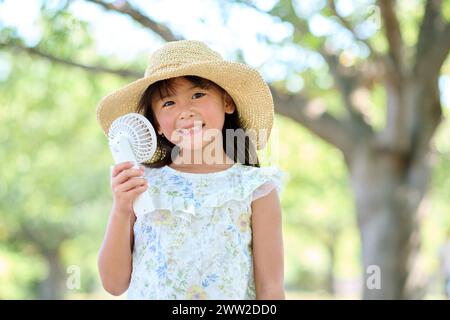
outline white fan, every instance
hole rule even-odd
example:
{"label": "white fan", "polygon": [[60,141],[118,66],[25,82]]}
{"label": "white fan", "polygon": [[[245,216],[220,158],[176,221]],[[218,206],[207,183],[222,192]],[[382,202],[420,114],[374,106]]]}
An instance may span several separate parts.
{"label": "white fan", "polygon": [[[139,164],[150,160],[156,151],[157,140],[155,131],[149,120],[140,114],[136,113],[128,113],[116,119],[112,124],[108,132],[109,146],[116,164],[123,162],[131,161],[135,163],[134,168],[139,169]],[[147,192],[143,192],[134,200],[133,207],[136,216],[148,213],[151,202],[151,198]]]}

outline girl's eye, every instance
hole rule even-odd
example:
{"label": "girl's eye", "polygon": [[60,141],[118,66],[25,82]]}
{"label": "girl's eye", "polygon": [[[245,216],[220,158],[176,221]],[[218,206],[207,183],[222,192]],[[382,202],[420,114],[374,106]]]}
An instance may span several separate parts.
{"label": "girl's eye", "polygon": [[165,102],[162,106],[163,107],[168,106],[169,103],[173,103],[173,101],[169,101]]}
{"label": "girl's eye", "polygon": [[[206,94],[202,93],[198,92],[199,93],[195,93],[193,96],[193,97],[197,96],[199,98],[205,95]],[[198,96],[199,95],[201,96]]]}

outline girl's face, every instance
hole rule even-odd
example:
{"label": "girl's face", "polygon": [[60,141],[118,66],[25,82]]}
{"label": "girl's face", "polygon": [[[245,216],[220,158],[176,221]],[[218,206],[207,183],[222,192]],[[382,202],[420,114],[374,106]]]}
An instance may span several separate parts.
{"label": "girl's face", "polygon": [[183,149],[193,150],[203,148],[214,140],[218,138],[222,139],[221,133],[224,123],[225,113],[233,113],[235,108],[234,104],[213,85],[206,89],[199,88],[183,77],[173,79],[174,94],[166,97],[159,97],[159,94],[154,94],[151,100],[153,112],[159,125],[157,129],[158,134],[163,134],[169,141]]}

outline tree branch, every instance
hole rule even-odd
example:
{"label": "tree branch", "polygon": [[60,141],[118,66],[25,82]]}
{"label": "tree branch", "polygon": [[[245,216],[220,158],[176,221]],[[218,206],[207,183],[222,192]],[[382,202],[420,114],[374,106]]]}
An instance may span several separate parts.
{"label": "tree branch", "polygon": [[272,86],[271,90],[275,106],[275,111],[280,114],[292,119],[303,125],[313,133],[329,143],[340,149],[347,156],[351,155],[353,139],[349,127],[326,111],[324,105],[318,100],[309,100],[298,94],[290,95],[282,92]]}
{"label": "tree branch", "polygon": [[[364,85],[361,71],[354,68],[344,67],[339,61],[337,56],[327,51],[324,43],[318,48],[313,48],[323,56],[329,67],[335,82],[336,87],[339,91],[343,99],[345,108],[350,116],[352,129],[356,131],[356,135],[360,137],[372,134],[373,130],[369,123],[365,120],[362,106],[356,103],[356,99],[354,99],[354,94],[358,89]],[[338,131],[339,126],[336,122],[337,120],[330,115],[326,113],[319,118],[321,125],[317,126],[317,121],[311,122],[311,118],[305,117],[300,108],[291,107],[284,105],[287,100],[292,105],[294,98],[280,98],[284,95],[280,94],[276,95],[279,99],[275,104],[279,104],[278,111],[305,125],[309,129],[326,141],[336,146],[341,150],[345,150],[349,149],[345,138],[341,135],[334,136],[334,133],[328,134],[333,131]],[[289,22],[294,28],[302,33],[307,26],[304,21],[299,18],[294,14],[276,16],[283,21]],[[310,110],[317,107],[317,103],[309,103],[300,97],[295,103],[298,105],[308,105],[308,108],[303,108],[303,110]],[[246,5],[260,12],[263,11],[249,1],[243,0],[239,0],[238,2]],[[292,1],[285,3],[289,6],[290,11],[294,12]],[[352,29],[349,23],[345,27]],[[273,13],[262,12],[272,15]],[[333,0],[330,5],[334,5]],[[277,11],[276,6],[273,10]]]}
{"label": "tree branch", "polygon": [[357,90],[362,89],[363,85],[360,71],[350,67],[344,67],[339,61],[338,56],[327,51],[326,48],[319,48],[319,51],[326,61],[329,67],[334,80],[335,85],[341,94],[345,107],[351,119],[362,134],[370,134],[373,130],[367,119],[367,117],[364,113],[365,107],[363,104],[367,103],[354,98]]}
{"label": "tree branch", "polygon": [[396,71],[400,77],[403,73],[404,69],[403,62],[403,57],[404,43],[402,38],[400,26],[395,11],[395,0],[379,0],[379,5],[381,13],[384,23],[384,27],[389,46],[388,50],[391,63],[387,66]]}
{"label": "tree branch", "polygon": [[170,29],[163,25],[151,19],[147,16],[143,14],[138,10],[130,5],[127,1],[123,0],[110,3],[105,2],[100,0],[85,0],[97,4],[106,9],[124,14],[130,17],[137,22],[143,26],[151,30],[155,33],[159,35],[162,39],[168,42],[171,41],[181,40],[182,38],[174,35]]}
{"label": "tree branch", "polygon": [[25,52],[31,55],[37,56],[51,61],[66,65],[83,69],[93,73],[103,73],[114,74],[122,77],[133,78],[135,79],[143,77],[143,72],[132,71],[124,69],[113,69],[100,66],[87,65],[74,62],[70,60],[57,57],[41,51],[36,47],[28,47],[15,43],[0,43],[0,48],[6,48],[13,49]]}
{"label": "tree branch", "polygon": [[448,54],[450,49],[450,23],[446,22],[441,13],[442,0],[428,0],[425,6],[425,13],[420,28],[416,49],[416,53],[415,64],[413,70],[415,76],[420,78],[425,82],[430,80],[438,73]]}
{"label": "tree branch", "polygon": [[337,12],[334,0],[328,0],[328,5],[330,8],[332,12],[338,19],[343,27],[350,31],[355,39],[365,44],[368,48],[372,56],[373,56],[377,59],[379,59],[379,54],[373,47],[368,40],[362,38],[358,36],[354,28],[351,23]]}
{"label": "tree branch", "polygon": [[[385,147],[410,156],[414,158],[414,154],[420,154],[424,153],[441,120],[442,112],[439,97],[437,82],[439,71],[450,49],[450,24],[446,23],[441,13],[442,0],[428,0],[425,6],[425,13],[420,28],[416,49],[416,56],[412,73],[402,74],[396,69],[389,70],[386,84],[387,92],[387,114],[386,125],[379,140]],[[380,0],[380,7],[386,22],[386,30],[389,43],[391,60],[400,59],[403,46],[397,20],[392,9],[393,5],[393,0]]]}
{"label": "tree branch", "polygon": [[425,6],[425,13],[420,28],[416,50],[416,58],[412,76],[416,83],[416,87],[413,91],[414,97],[414,112],[412,122],[411,134],[412,140],[412,157],[416,162],[429,148],[429,144],[438,126],[442,120],[442,106],[440,101],[440,97],[438,84],[439,72],[447,56],[450,49],[450,23],[446,22],[441,12],[442,0],[428,0]]}
{"label": "tree branch", "polygon": [[417,110],[412,135],[414,139],[413,143],[413,156],[417,158],[418,157],[423,156],[430,147],[430,142],[443,118],[442,106],[441,104],[438,83],[438,79],[437,77],[432,81],[426,83],[422,94],[418,95],[419,101],[416,108]]}

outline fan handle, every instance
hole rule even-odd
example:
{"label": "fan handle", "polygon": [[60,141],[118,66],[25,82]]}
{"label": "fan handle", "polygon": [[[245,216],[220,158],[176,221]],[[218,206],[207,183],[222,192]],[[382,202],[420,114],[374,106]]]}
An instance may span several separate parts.
{"label": "fan handle", "polygon": [[[114,160],[116,164],[130,161],[134,163],[133,169],[139,169],[138,162],[132,150],[130,140],[126,134],[119,134],[116,138],[110,139],[109,144],[112,155]],[[152,205],[152,201],[148,192],[144,191],[134,200],[133,205],[133,209],[135,213],[136,217],[143,215],[150,212]]]}

